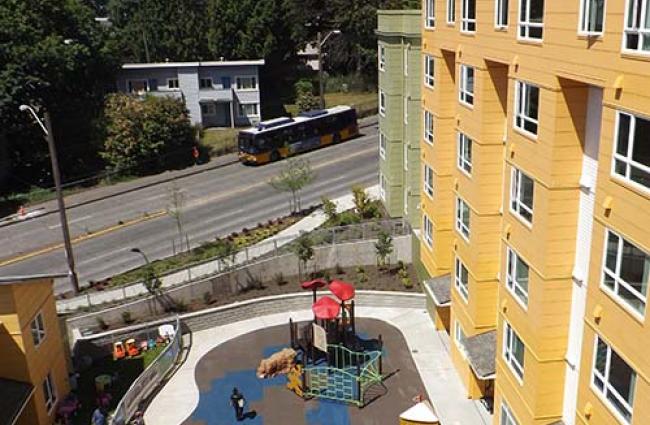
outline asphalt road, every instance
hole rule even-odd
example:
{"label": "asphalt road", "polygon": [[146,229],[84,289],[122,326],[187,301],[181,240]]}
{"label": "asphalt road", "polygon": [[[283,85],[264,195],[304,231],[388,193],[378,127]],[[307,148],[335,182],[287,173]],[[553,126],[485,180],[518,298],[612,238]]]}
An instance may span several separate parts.
{"label": "asphalt road", "polygon": [[[280,162],[257,167],[246,166],[237,163],[181,178],[174,181],[184,197],[183,226],[192,246],[288,213],[288,196],[273,189],[267,183],[270,178],[277,174],[284,164]],[[74,244],[73,248],[80,282],[82,286],[93,280],[100,280],[142,264],[142,258],[130,252],[131,248],[138,247],[152,259],[163,258],[172,254],[172,240],[178,239],[175,219],[163,214]],[[378,161],[377,125],[362,128],[362,136],[344,143],[304,154],[318,175],[315,181],[305,188],[302,197],[303,206],[318,203],[323,195],[332,198],[349,193],[352,184],[370,185],[377,183]],[[90,231],[97,232],[114,226],[119,222],[166,210],[170,205],[170,183],[165,183],[68,209],[68,218],[73,239]],[[0,229],[0,258],[9,258],[61,243],[62,239],[57,214],[50,214]],[[66,272],[67,268],[63,249],[59,248],[0,268],[0,276]],[[60,279],[55,282],[55,293],[67,292],[71,288],[68,279]]]}

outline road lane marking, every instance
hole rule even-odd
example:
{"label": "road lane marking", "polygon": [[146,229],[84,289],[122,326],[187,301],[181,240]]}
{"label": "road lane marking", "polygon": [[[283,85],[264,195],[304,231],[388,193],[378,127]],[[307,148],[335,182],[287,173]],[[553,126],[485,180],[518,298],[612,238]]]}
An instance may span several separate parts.
{"label": "road lane marking", "polygon": [[[69,220],[68,223],[69,225],[72,224],[86,220],[93,217],[90,215],[82,217],[73,220]],[[61,224],[59,223],[48,227],[49,230],[55,229],[61,227]]]}

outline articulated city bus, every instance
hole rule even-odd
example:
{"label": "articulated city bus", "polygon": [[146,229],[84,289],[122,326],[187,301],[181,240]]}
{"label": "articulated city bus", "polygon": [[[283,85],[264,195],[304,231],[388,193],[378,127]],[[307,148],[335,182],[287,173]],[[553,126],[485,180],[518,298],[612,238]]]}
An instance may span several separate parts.
{"label": "articulated city bus", "polygon": [[294,118],[284,117],[261,122],[255,127],[240,131],[239,136],[239,158],[241,162],[252,164],[262,164],[274,161],[302,152],[347,140],[359,134],[356,110],[348,106],[338,106],[332,108],[305,112]]}

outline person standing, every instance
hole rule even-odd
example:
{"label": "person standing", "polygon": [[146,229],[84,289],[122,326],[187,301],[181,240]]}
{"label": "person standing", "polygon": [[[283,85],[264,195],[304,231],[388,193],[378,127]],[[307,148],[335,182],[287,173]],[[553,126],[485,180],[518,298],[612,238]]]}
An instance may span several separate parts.
{"label": "person standing", "polygon": [[95,410],[92,415],[92,425],[106,425],[106,412],[104,408],[100,406],[95,409]]}
{"label": "person standing", "polygon": [[242,421],[244,417],[243,414],[245,402],[244,396],[239,391],[236,387],[235,387],[230,398],[231,404],[234,408],[237,421]]}

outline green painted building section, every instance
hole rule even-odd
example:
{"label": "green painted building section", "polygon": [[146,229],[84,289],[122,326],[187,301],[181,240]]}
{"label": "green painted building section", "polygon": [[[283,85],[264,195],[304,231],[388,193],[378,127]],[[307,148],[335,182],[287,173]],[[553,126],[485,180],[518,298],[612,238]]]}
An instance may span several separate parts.
{"label": "green painted building section", "polygon": [[380,163],[379,184],[383,202],[391,217],[405,217],[414,229],[420,228],[419,198],[421,181],[420,151],[419,147],[422,131],[421,93],[423,65],[421,53],[421,10],[379,10],[378,15],[378,26],[376,33],[378,38],[379,92],[380,111],[379,115]]}

